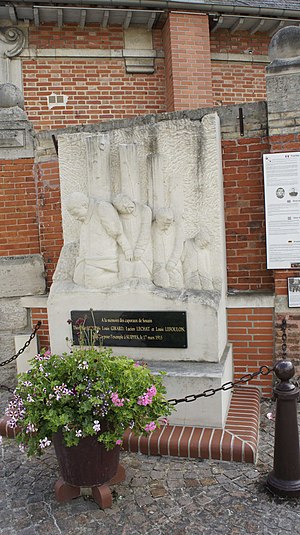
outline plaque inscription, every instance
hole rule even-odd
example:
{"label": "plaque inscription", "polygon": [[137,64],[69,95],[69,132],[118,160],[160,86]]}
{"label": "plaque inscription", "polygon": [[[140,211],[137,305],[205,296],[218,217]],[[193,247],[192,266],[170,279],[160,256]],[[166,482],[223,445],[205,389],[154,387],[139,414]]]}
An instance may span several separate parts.
{"label": "plaque inscription", "polygon": [[78,324],[83,323],[85,327],[90,327],[96,330],[99,338],[98,345],[109,346],[140,347],[181,348],[187,348],[186,312],[176,311],[91,311],[71,311],[71,315],[73,339],[74,345],[79,345],[78,334]]}

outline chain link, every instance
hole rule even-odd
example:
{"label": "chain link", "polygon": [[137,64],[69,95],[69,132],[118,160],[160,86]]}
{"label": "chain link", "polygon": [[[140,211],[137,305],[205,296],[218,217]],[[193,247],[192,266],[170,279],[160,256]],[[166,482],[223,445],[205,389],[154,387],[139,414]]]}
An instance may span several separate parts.
{"label": "chain link", "polygon": [[[202,397],[208,398],[214,395],[220,391],[226,391],[240,385],[248,382],[260,375],[267,375],[271,373],[274,368],[271,368],[263,364],[256,372],[246,374],[236,381],[230,381],[225,383],[216,389],[212,388],[206,390],[198,394],[191,394],[182,398],[177,398],[169,399],[168,402],[172,405],[176,405],[183,402],[189,403],[194,401]],[[25,343],[23,347],[14,355],[10,358],[0,363],[0,367],[4,366],[10,363],[18,358],[27,348],[35,337],[37,332],[41,325],[41,321],[38,321],[28,339]],[[286,324],[286,320],[283,320],[282,325],[282,329],[284,332],[282,336],[286,338],[285,332]],[[14,391],[8,387],[4,385],[0,384],[0,388],[11,392]]]}
{"label": "chain link", "polygon": [[287,323],[285,318],[283,319],[282,320],[281,328],[282,332],[282,359],[285,360],[287,356],[287,345],[286,343],[287,337],[286,333]]}
{"label": "chain link", "polygon": [[248,382],[260,375],[266,376],[272,372],[274,368],[271,368],[263,364],[256,372],[246,374],[236,381],[230,381],[225,383],[216,389],[212,388],[206,390],[198,394],[193,394],[183,397],[185,398],[181,398],[175,399],[177,398],[169,399],[168,402],[172,405],[176,405],[183,402],[189,403],[203,397],[206,398],[214,395],[220,391],[225,391],[233,388],[240,385]]}
{"label": "chain link", "polygon": [[[7,365],[18,358],[27,348],[35,337],[37,332],[41,325],[41,321],[38,321],[28,339],[25,343],[23,347],[18,350],[18,352],[8,359],[0,363],[0,367]],[[3,387],[3,385],[0,386]]]}

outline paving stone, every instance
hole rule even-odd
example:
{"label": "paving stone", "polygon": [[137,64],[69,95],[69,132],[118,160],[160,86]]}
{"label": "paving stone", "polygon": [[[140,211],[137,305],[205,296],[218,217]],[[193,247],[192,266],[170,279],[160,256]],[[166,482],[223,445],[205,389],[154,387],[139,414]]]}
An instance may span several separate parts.
{"label": "paving stone", "polygon": [[[14,440],[4,439],[1,447],[0,464],[0,535],[122,535],[216,535],[220,533],[228,535],[278,535],[299,534],[299,500],[294,499],[284,500],[267,493],[264,487],[265,480],[272,467],[274,432],[274,421],[268,420],[264,415],[272,409],[272,402],[262,402],[262,430],[260,435],[259,458],[256,466],[237,463],[180,459],[169,457],[151,457],[123,452],[121,458],[126,470],[126,481],[114,487],[112,508],[102,511],[90,497],[81,497],[67,504],[58,504],[55,500],[53,488],[58,476],[58,469],[54,452],[50,449],[44,459],[28,459],[20,453]],[[0,408],[5,406],[4,396],[0,396]]]}

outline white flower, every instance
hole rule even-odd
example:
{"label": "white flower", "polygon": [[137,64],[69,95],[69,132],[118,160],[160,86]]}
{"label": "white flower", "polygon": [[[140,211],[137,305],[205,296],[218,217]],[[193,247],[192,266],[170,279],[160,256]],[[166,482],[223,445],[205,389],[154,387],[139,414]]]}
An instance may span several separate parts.
{"label": "white flower", "polygon": [[38,429],[34,424],[30,423],[27,425],[26,432],[27,433],[34,432],[38,431]]}
{"label": "white flower", "polygon": [[76,437],[82,437],[82,430],[77,430],[76,433]]}
{"label": "white flower", "polygon": [[40,448],[43,449],[51,445],[51,441],[46,437],[45,438],[40,440],[39,443]]}
{"label": "white flower", "polygon": [[81,369],[88,369],[88,365],[87,361],[83,361],[82,363],[79,363],[78,368]]}
{"label": "white flower", "polygon": [[95,420],[94,423],[93,428],[95,432],[99,432],[101,428],[100,424],[98,420]]}

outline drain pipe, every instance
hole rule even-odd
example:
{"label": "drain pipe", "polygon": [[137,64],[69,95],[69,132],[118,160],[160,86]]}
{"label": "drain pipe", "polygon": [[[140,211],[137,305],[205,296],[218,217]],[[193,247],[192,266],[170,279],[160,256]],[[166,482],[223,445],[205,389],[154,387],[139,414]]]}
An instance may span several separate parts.
{"label": "drain pipe", "polygon": [[[213,13],[238,15],[242,16],[245,15],[257,17],[271,17],[280,18],[284,17],[291,18],[296,18],[300,17],[300,8],[296,9],[286,9],[271,7],[255,7],[246,5],[238,0],[232,1],[232,5],[225,5],[217,1],[208,2],[201,0],[191,0],[187,1],[177,0],[126,0],[122,2],[122,9],[131,8],[135,10],[143,9],[162,10],[182,10],[190,12],[195,11],[214,14]],[[120,0],[60,0],[57,2],[47,0],[40,3],[38,7],[47,7],[52,6],[58,7],[64,5],[74,6],[79,5],[83,10],[86,4],[91,6],[95,5],[99,8],[105,8],[109,9],[120,8]],[[33,0],[23,0],[22,5],[27,5],[34,4]],[[17,8],[21,0],[16,0],[11,3]]]}

